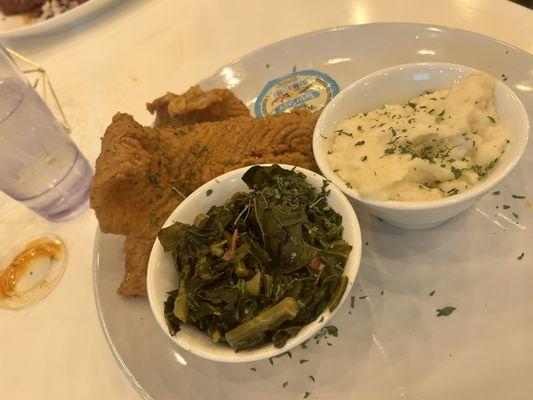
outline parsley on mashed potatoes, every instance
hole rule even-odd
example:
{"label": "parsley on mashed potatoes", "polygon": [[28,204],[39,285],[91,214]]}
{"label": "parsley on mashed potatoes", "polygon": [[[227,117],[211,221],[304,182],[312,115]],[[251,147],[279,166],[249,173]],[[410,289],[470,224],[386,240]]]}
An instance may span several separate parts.
{"label": "parsley on mashed potatoes", "polygon": [[401,105],[386,105],[379,109],[366,113],[360,113],[340,123],[337,128],[328,161],[332,169],[348,186],[359,192],[361,197],[378,200],[421,201],[440,199],[465,191],[479,183],[493,168],[509,142],[511,135],[502,124],[494,106],[493,93],[496,79],[483,72],[476,72],[471,74],[453,88],[440,90],[415,97]]}

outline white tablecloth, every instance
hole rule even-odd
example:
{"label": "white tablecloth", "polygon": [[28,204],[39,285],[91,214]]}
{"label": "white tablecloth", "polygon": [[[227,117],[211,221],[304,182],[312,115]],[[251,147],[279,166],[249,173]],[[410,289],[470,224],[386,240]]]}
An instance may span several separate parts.
{"label": "white tablecloth", "polygon": [[[200,0],[120,0],[112,7],[73,28],[60,31],[46,37],[11,40],[6,44],[43,65],[49,73],[73,129],[72,137],[92,163],[100,151],[99,139],[114,113],[119,110],[131,113],[141,122],[150,123],[152,118],[145,109],[145,103],[168,90],[182,91],[226,63],[263,45],[304,32],[341,25],[391,21],[428,23],[461,28],[491,36],[533,53],[533,12],[504,0],[342,0],[330,1],[308,0],[270,0],[266,2],[241,0],[214,1]],[[0,193],[0,242],[4,249],[36,233],[53,232],[65,238],[70,254],[70,261],[65,275],[54,292],[39,304],[17,312],[0,311],[0,398],[17,400],[36,399],[135,399],[137,395],[117,366],[105,341],[97,316],[93,294],[92,275],[93,242],[97,222],[91,210],[70,221],[59,224],[49,223]]]}

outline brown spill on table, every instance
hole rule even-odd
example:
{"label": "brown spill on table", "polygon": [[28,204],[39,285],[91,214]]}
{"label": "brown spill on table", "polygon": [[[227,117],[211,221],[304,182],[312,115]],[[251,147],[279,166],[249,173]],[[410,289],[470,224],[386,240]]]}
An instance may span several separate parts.
{"label": "brown spill on table", "polygon": [[31,241],[25,246],[23,250],[14,257],[8,266],[5,270],[0,271],[0,299],[4,299],[16,296],[16,287],[21,278],[26,274],[33,263],[40,258],[48,258],[52,261],[55,260],[62,251],[62,243],[49,237],[43,237]]}

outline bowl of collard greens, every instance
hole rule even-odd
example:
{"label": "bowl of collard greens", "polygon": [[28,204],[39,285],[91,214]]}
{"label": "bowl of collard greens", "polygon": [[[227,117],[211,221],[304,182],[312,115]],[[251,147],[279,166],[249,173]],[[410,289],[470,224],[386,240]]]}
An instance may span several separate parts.
{"label": "bowl of collard greens", "polygon": [[152,312],[163,331],[179,346],[200,357],[223,362],[243,362],[269,358],[278,355],[303,342],[325,326],[348,296],[357,275],[361,253],[361,238],[359,224],[352,205],[338,188],[321,176],[311,171],[291,166],[274,164],[245,167],[220,176],[197,189],[176,208],[162,228],[151,252],[147,276],[148,295]]}

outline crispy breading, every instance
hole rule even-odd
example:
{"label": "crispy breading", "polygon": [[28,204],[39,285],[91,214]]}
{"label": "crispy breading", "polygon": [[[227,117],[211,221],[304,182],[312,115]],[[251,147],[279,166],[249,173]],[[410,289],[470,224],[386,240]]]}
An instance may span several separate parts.
{"label": "crispy breading", "polygon": [[250,116],[249,110],[242,101],[235,96],[232,91],[225,89],[215,89],[205,92],[197,86],[193,86],[186,92],[180,95],[169,93],[147,104],[147,109],[152,113],[156,112],[155,127],[179,127],[193,124],[201,122],[213,122],[241,116]]}
{"label": "crispy breading", "polygon": [[146,276],[149,257],[155,238],[156,237],[140,237],[132,235],[128,235],[123,246],[123,251],[125,255],[125,273],[124,278],[117,291],[122,295],[127,296],[146,296]]}
{"label": "crispy breading", "polygon": [[145,280],[147,263],[152,245],[158,231],[168,216],[184,197],[204,183],[225,172],[256,163],[284,163],[317,170],[312,153],[311,138],[318,115],[305,112],[296,112],[265,118],[239,117],[217,122],[198,123],[179,130],[172,128],[150,128],[141,126],[128,114],[115,115],[103,138],[101,153],[97,160],[90,198],[91,206],[95,211],[102,231],[128,236],[124,248],[126,255],[126,274],[118,293],[127,296],[135,295],[146,296]]}

